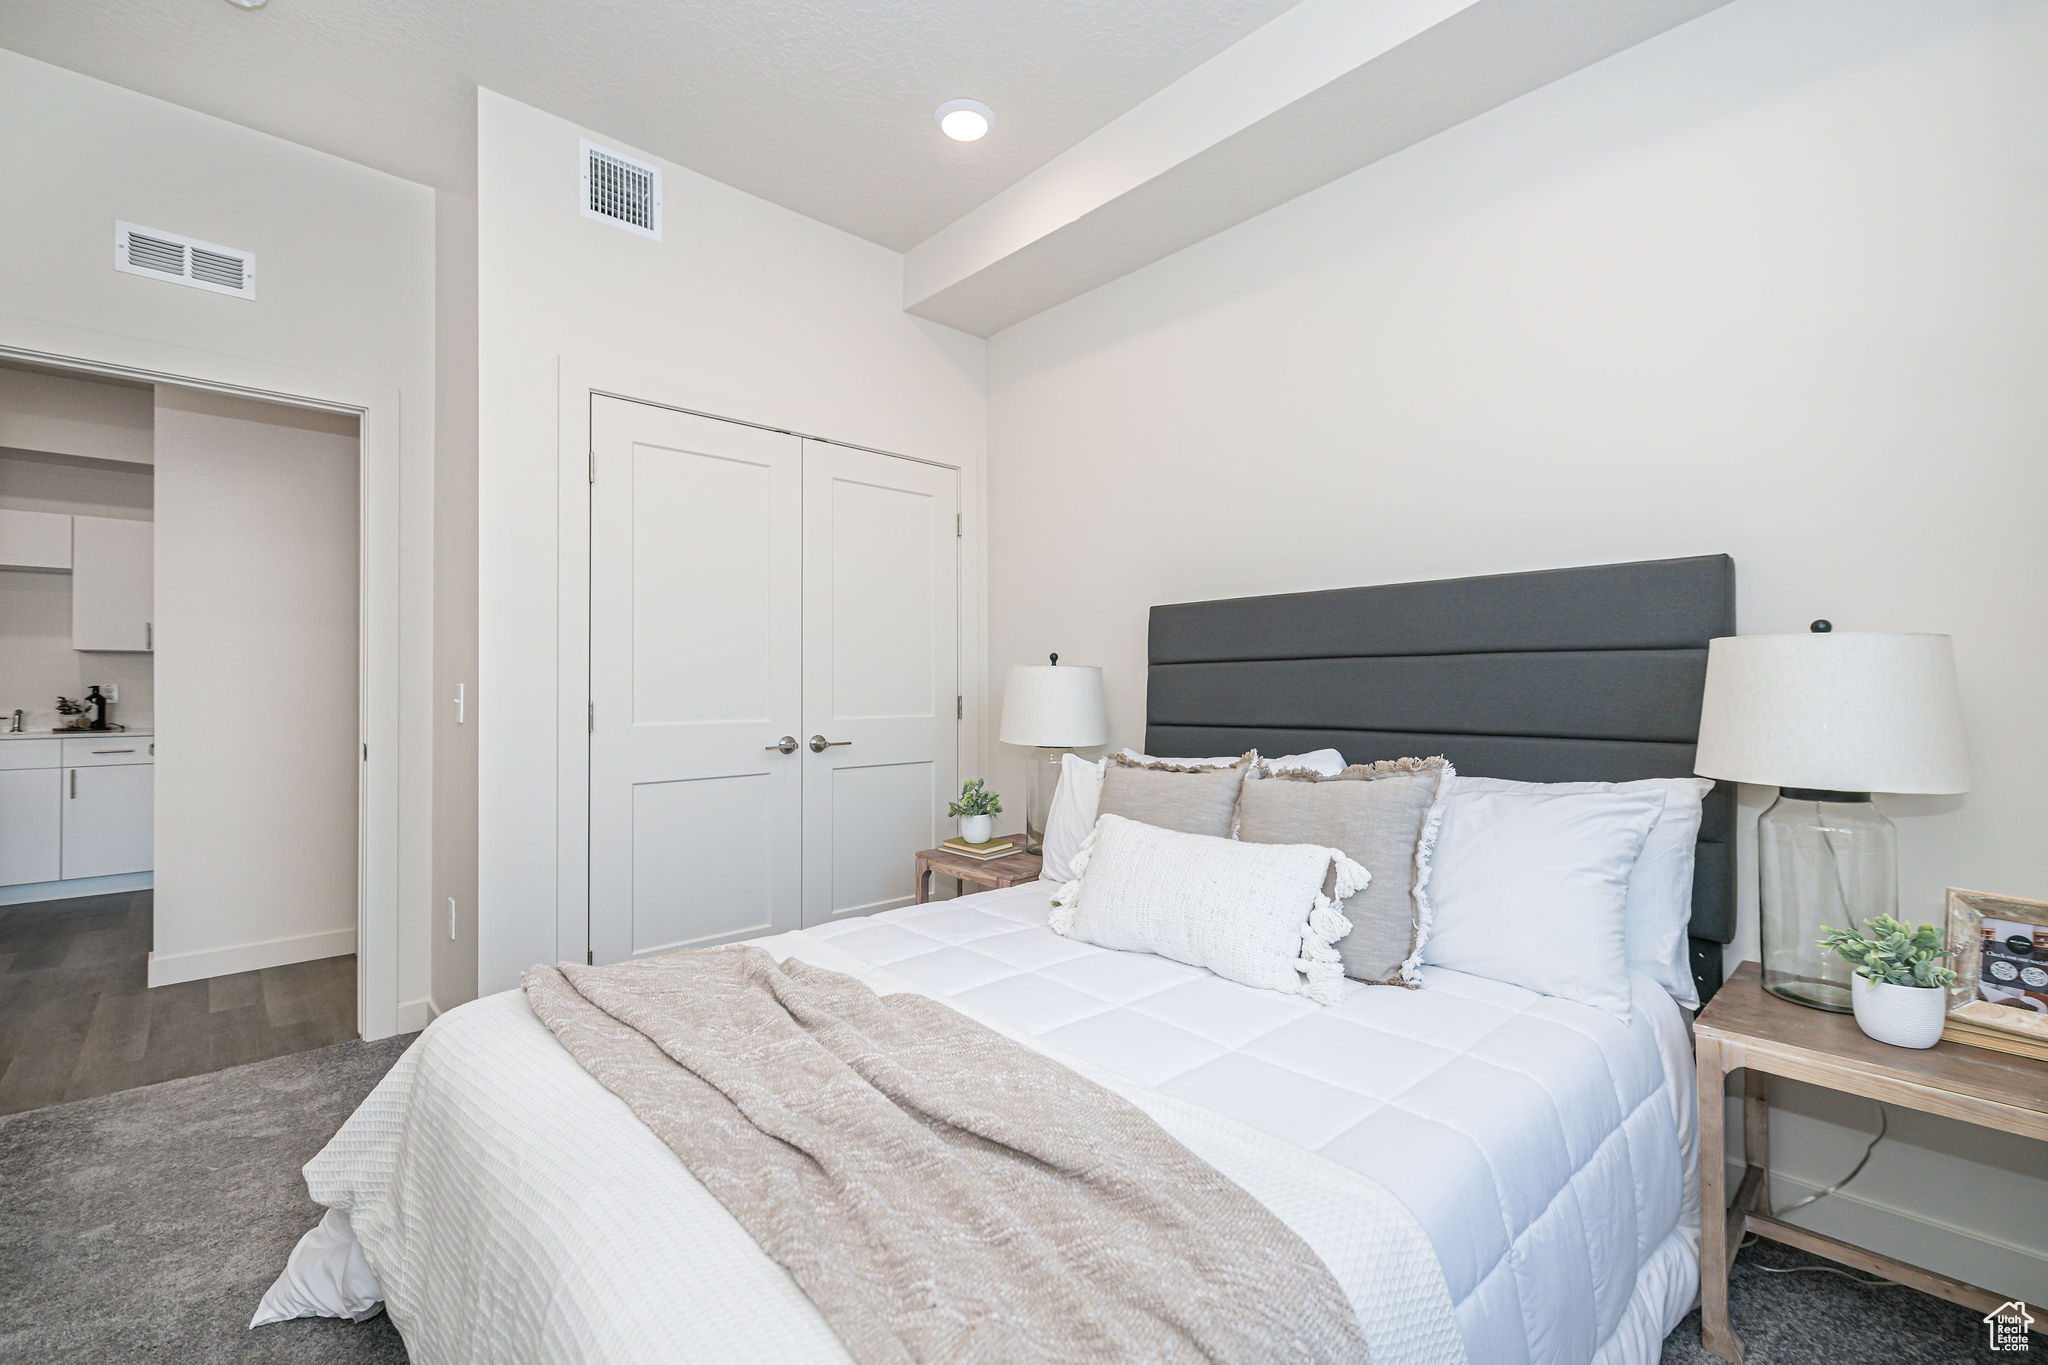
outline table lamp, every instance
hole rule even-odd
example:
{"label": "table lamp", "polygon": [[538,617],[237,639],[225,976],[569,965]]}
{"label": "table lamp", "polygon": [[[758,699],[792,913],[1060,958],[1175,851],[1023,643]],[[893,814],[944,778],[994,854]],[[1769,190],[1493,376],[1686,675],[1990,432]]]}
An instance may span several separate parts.
{"label": "table lamp", "polygon": [[1872,805],[1871,793],[1942,794],[1967,792],[1970,780],[1951,639],[1944,635],[1833,632],[1827,621],[1815,621],[1808,634],[1767,634],[1710,641],[1695,772],[1704,777],[1780,787],[1778,798],[1760,818],[1757,835],[1763,984],[1773,995],[1838,1013],[1851,1011],[1850,965],[1819,945],[1822,927],[1861,929],[1873,916],[1898,912],[1896,827]]}
{"label": "table lamp", "polygon": [[1030,747],[1033,751],[1027,763],[1026,851],[1040,852],[1051,800],[1058,781],[1062,755],[1068,750],[1097,746],[1108,742],[1100,668],[1087,666],[1059,666],[1056,652],[1048,666],[1013,665],[1008,669],[999,739],[1004,743]]}

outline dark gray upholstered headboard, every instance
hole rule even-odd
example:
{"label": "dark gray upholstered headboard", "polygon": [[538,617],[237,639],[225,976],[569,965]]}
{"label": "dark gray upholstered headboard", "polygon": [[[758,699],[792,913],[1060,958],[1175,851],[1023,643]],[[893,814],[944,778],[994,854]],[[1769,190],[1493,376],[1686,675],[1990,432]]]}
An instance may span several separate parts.
{"label": "dark gray upholstered headboard", "polygon": [[[1463,773],[1529,781],[1620,781],[1692,774],[1709,639],[1735,632],[1734,563],[1727,555],[1157,606],[1150,613],[1146,752],[1164,755],[1220,754],[1254,748],[1271,755],[1333,746],[1352,762],[1442,753]],[[1733,939],[1735,909],[1734,790],[1723,783],[1708,796],[1698,851],[1691,925],[1693,967],[1703,1002],[1721,982],[1720,946]]]}

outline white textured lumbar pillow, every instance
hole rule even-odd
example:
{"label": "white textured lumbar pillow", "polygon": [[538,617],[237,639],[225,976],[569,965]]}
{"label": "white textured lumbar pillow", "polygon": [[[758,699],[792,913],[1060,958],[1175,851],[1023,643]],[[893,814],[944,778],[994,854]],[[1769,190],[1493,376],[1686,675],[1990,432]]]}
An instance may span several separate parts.
{"label": "white textured lumbar pillow", "polygon": [[1073,861],[1074,876],[1056,896],[1050,924],[1057,933],[1108,948],[1156,953],[1248,985],[1303,995],[1321,1004],[1335,1004],[1342,996],[1343,966],[1335,945],[1352,927],[1324,892],[1325,877],[1335,868],[1335,897],[1340,900],[1366,888],[1371,874],[1337,849],[1307,844],[1257,844],[1163,829],[1104,813]]}

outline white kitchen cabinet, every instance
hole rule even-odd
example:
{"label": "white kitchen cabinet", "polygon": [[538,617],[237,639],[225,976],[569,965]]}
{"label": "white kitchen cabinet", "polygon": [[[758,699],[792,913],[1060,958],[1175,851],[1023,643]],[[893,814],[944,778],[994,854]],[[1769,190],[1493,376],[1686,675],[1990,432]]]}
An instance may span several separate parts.
{"label": "white kitchen cabinet", "polygon": [[62,766],[69,768],[147,763],[153,762],[154,748],[153,735],[121,731],[107,731],[81,736],[62,737]]}
{"label": "white kitchen cabinet", "polygon": [[109,732],[0,739],[0,887],[143,872],[153,869],[153,735],[147,732]]}
{"label": "white kitchen cabinet", "polygon": [[153,866],[153,766],[147,762],[65,768],[63,775],[61,878],[68,879],[147,871]]}
{"label": "white kitchen cabinet", "polygon": [[0,568],[66,572],[72,567],[72,516],[65,514],[0,508]]}
{"label": "white kitchen cabinet", "polygon": [[80,516],[72,518],[72,648],[79,650],[146,652],[153,650],[153,522]]}
{"label": "white kitchen cabinet", "polygon": [[53,766],[45,768],[0,770],[0,886],[52,881],[60,876],[60,826],[63,803],[63,771]]}

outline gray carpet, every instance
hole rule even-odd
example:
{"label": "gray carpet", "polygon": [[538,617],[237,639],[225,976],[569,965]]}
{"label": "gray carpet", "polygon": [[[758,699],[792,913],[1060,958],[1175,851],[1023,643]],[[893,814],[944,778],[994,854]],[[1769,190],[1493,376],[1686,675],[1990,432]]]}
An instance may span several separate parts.
{"label": "gray carpet", "polygon": [[354,1042],[0,1118],[0,1360],[50,1362],[386,1362],[403,1365],[407,1354],[396,1332],[382,1315],[367,1323],[300,1321],[248,1331],[254,1308],[297,1240],[320,1216],[299,1173],[416,1035],[369,1044]]}
{"label": "gray carpet", "polygon": [[[410,1042],[410,1036],[374,1044],[352,1043],[0,1118],[0,1361],[324,1362],[328,1365],[405,1365],[406,1349],[389,1322],[299,1321],[248,1331],[247,1320],[299,1236],[319,1218],[298,1173]],[[1975,1313],[1898,1287],[1866,1288],[1829,1273],[1771,1274],[1760,1268],[1825,1265],[1784,1247],[1761,1243],[1745,1251],[1730,1283],[1734,1318],[1753,1365],[1939,1365],[2029,1359],[1988,1353]],[[1661,1365],[1708,1365],[1694,1313],[1666,1341]]]}
{"label": "gray carpet", "polygon": [[[1980,1314],[1920,1292],[1893,1285],[1869,1287],[1818,1269],[1833,1264],[1776,1243],[1756,1241],[1743,1251],[1730,1276],[1731,1318],[1745,1344],[1747,1365],[1960,1365],[1985,1361],[1997,1365],[2048,1358],[2048,1342],[2035,1335],[2035,1353],[1990,1352]],[[1699,1314],[1695,1311],[1667,1338],[1660,1365],[1726,1365],[1700,1348]],[[1781,1270],[1800,1266],[1799,1273],[1771,1273],[1765,1267]]]}

